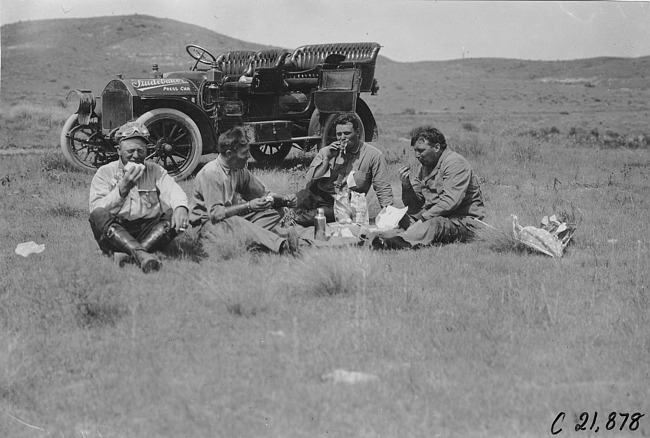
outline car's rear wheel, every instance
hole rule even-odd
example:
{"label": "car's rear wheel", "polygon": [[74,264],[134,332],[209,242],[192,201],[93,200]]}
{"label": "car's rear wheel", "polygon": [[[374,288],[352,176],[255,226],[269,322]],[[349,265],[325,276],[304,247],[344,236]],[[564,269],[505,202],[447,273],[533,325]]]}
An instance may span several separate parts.
{"label": "car's rear wheel", "polygon": [[177,180],[181,180],[190,176],[198,164],[202,154],[202,138],[199,128],[191,118],[178,110],[166,108],[158,108],[142,114],[137,120],[148,128],[152,144],[147,153],[147,159],[161,165],[172,176]]}
{"label": "car's rear wheel", "polygon": [[116,148],[108,139],[104,137],[98,124],[91,119],[91,125],[79,125],[77,113],[69,117],[61,131],[60,144],[64,156],[72,166],[78,169],[86,171],[94,171],[103,165],[116,160],[118,156]]}
{"label": "car's rear wheel", "polygon": [[250,145],[250,152],[252,156],[257,162],[267,164],[275,165],[280,164],[292,149],[292,143],[288,142],[283,143],[263,144]]}

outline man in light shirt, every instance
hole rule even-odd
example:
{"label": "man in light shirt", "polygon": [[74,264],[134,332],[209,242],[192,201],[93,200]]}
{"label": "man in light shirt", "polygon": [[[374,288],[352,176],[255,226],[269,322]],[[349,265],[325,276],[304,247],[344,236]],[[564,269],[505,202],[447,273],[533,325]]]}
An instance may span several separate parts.
{"label": "man in light shirt", "polygon": [[129,260],[136,262],[145,273],[160,270],[161,260],[152,252],[164,249],[179,233],[188,227],[188,199],[183,190],[167,172],[163,167],[150,161],[144,162],[149,142],[149,130],[143,125],[136,122],[129,122],[119,128],[115,135],[119,159],[99,168],[93,178],[89,195],[90,223],[95,238],[103,252],[113,257],[116,263],[121,266]]}

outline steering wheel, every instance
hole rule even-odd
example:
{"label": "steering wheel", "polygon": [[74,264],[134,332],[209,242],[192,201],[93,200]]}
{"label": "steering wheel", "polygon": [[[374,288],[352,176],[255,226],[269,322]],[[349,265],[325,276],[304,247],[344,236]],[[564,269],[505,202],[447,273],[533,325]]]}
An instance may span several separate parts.
{"label": "steering wheel", "polygon": [[190,44],[186,46],[186,50],[191,57],[196,60],[195,64],[192,66],[191,71],[195,71],[199,63],[211,65],[216,59],[208,50],[197,45]]}

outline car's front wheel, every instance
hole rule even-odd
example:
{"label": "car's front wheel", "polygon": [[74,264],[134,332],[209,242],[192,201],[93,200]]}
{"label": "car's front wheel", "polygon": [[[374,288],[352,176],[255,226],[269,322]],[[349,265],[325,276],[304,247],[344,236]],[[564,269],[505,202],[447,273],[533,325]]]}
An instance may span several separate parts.
{"label": "car's front wheel", "polygon": [[64,156],[72,166],[81,170],[94,172],[98,168],[118,158],[117,151],[114,145],[106,138],[102,134],[101,129],[96,119],[91,119],[90,125],[79,125],[77,113],[69,117],[61,131],[60,144]]}
{"label": "car's front wheel", "polygon": [[157,108],[142,114],[137,120],[148,128],[152,144],[148,150],[146,158],[162,166],[172,176],[177,180],[181,180],[190,176],[198,164],[202,154],[202,139],[200,131],[195,122],[187,115],[177,110],[168,108]]}

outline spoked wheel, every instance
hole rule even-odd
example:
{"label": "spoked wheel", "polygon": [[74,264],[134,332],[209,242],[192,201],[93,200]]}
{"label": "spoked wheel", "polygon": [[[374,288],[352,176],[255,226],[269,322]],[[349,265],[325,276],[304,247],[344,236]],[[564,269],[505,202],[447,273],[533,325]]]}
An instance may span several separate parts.
{"label": "spoked wheel", "polygon": [[116,148],[108,139],[103,136],[100,128],[95,119],[91,119],[91,125],[79,125],[77,114],[73,114],[68,119],[62,129],[60,140],[60,145],[64,156],[75,168],[86,171],[94,171],[103,165],[116,160],[118,156]]}
{"label": "spoked wheel", "polygon": [[194,121],[186,115],[178,110],[166,108],[162,108],[149,111],[140,116],[137,121],[144,124],[149,130],[152,144],[148,150],[146,159],[151,160],[166,169],[168,173],[177,180],[181,180],[190,176],[198,164],[202,154],[202,139],[199,129]]}
{"label": "spoked wheel", "polygon": [[257,162],[267,164],[275,165],[280,164],[289,153],[292,147],[292,143],[275,143],[269,144],[250,145],[250,152],[252,156]]}

